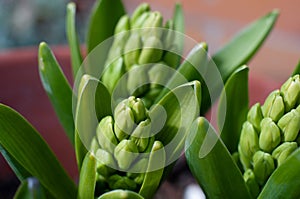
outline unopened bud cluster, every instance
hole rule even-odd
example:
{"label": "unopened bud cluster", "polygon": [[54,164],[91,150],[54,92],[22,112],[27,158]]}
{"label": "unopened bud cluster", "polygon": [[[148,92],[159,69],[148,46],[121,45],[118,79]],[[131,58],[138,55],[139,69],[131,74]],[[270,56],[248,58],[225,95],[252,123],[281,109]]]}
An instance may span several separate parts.
{"label": "unopened bud cluster", "polygon": [[[149,5],[145,3],[138,6],[130,18],[128,15],[122,16],[116,26],[114,40],[108,54],[104,73],[102,77],[102,81],[111,93],[113,91],[119,80],[125,73],[131,70],[128,75],[125,86],[129,93],[145,99],[145,101],[151,103],[161,90],[161,84],[166,83],[167,78],[169,78],[169,74],[161,72],[161,68],[164,66],[175,68],[177,65],[179,57],[176,53],[177,49],[174,32],[174,25],[172,20],[167,21],[165,25],[163,23],[163,18],[160,13],[151,11]],[[150,67],[142,67],[150,64]],[[150,82],[156,82],[153,84]]]}
{"label": "unopened bud cluster", "polygon": [[276,90],[270,93],[262,106],[258,103],[252,106],[248,113],[247,120],[243,125],[239,145],[238,147],[240,160],[243,166],[244,172],[244,178],[249,189],[253,196],[257,196],[259,192],[275,169],[279,166],[284,163],[287,158],[299,147],[300,141],[300,137],[299,133],[300,129],[300,75],[295,75],[287,80],[282,86],[280,90]]}
{"label": "unopened bud cluster", "polygon": [[98,178],[98,183],[105,187],[107,190],[122,189],[136,191],[138,191],[143,182],[145,173],[147,169],[149,158],[146,154],[150,153],[154,146],[159,148],[163,146],[160,141],[155,141],[155,137],[151,135],[151,126],[150,119],[148,115],[148,111],[145,107],[143,103],[139,98],[129,97],[118,104],[114,111],[114,116],[107,116],[102,119],[97,127],[96,138],[97,142],[99,145],[95,152],[96,157],[98,160],[97,170]]}

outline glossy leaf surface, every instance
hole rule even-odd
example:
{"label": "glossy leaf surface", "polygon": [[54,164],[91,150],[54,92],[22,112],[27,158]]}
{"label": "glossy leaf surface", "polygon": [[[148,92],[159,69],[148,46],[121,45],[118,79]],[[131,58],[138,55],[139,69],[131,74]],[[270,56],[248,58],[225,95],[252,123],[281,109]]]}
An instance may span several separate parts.
{"label": "glossy leaf surface", "polygon": [[74,144],[74,123],[72,111],[72,90],[69,84],[52,52],[46,43],[42,42],[39,47],[39,71],[41,80],[44,88],[52,104],[60,122],[62,125],[70,141]]}
{"label": "glossy leaf surface", "polygon": [[61,198],[68,198],[70,197],[75,198],[77,190],[74,183],[66,173],[48,146],[42,138],[36,131],[20,114],[8,107],[0,104],[0,145],[25,169],[33,176],[37,178],[41,183],[54,197]]}
{"label": "glossy leaf surface", "polygon": [[21,182],[21,184],[18,189],[14,197],[14,199],[42,199],[51,198],[53,197],[47,196],[42,187],[39,183],[37,179],[33,178],[29,178]]}
{"label": "glossy leaf surface", "polygon": [[191,130],[186,142],[187,149],[185,153],[188,165],[192,173],[206,194],[207,198],[218,198],[229,199],[250,198],[248,191],[243,179],[242,175],[226,147],[220,140],[217,134],[213,128],[205,118],[201,117],[196,119],[191,128]]}
{"label": "glossy leaf surface", "polygon": [[137,193],[133,192],[134,191],[124,190],[115,190],[108,192],[104,194],[97,198],[100,199],[145,199],[142,196]]}
{"label": "glossy leaf surface", "polygon": [[242,127],[243,122],[246,120],[249,103],[248,90],[248,74],[249,70],[247,66],[243,66],[238,69],[231,75],[227,81],[223,90],[220,97],[218,113],[218,126],[221,133],[221,138],[226,146],[230,153],[236,152]]}

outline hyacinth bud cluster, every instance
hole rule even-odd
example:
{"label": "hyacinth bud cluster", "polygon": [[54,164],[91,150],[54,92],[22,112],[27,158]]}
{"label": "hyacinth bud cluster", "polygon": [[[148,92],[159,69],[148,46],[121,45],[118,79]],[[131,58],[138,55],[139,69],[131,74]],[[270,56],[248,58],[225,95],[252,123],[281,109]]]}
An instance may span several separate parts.
{"label": "hyacinth bud cluster", "polygon": [[150,120],[148,112],[140,98],[130,97],[118,103],[114,111],[114,117],[110,116],[107,116],[102,119],[98,125],[96,135],[96,139],[99,146],[95,151],[95,155],[98,160],[97,170],[98,178],[97,184],[101,184],[103,190],[110,190],[119,189],[130,190],[138,192],[144,180],[145,173],[147,170],[149,162],[149,156],[152,152],[164,148],[161,142],[155,140],[155,137],[150,134],[151,131]]}
{"label": "hyacinth bud cluster", "polygon": [[[128,75],[125,87],[130,93],[141,98],[148,99],[150,104],[153,99],[161,90],[161,86],[157,84],[151,84],[151,82],[165,82],[168,77],[168,73],[162,73],[161,70],[162,66],[168,66],[174,68],[177,66],[179,57],[175,54],[177,48],[175,40],[174,30],[174,25],[172,20],[167,21],[165,25],[163,23],[163,17],[159,12],[151,11],[149,4],[143,3],[134,11],[131,17],[124,15],[117,24],[114,32],[115,36],[106,61],[105,70],[102,76],[102,81],[111,93],[122,76],[129,71],[132,70]],[[150,65],[152,66],[143,68],[140,66]]]}
{"label": "hyacinth bud cluster", "polygon": [[300,91],[300,75],[295,75],[287,80],[281,87],[280,90],[276,90],[270,93],[262,106],[258,103],[252,106],[248,113],[247,120],[243,125],[239,145],[238,147],[240,160],[243,166],[244,171],[244,179],[252,195],[257,196],[261,189],[275,169],[279,166],[299,147],[300,141]]}

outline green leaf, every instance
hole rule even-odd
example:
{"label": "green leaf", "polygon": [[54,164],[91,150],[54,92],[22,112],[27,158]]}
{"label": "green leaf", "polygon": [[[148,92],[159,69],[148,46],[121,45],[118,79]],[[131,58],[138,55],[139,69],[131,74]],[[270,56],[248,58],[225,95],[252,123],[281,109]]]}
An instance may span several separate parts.
{"label": "green leaf", "polygon": [[96,160],[94,156],[90,153],[87,153],[84,159],[80,174],[78,190],[78,195],[77,199],[94,199],[94,195],[96,182]]}
{"label": "green leaf", "polygon": [[120,17],[125,14],[125,10],[121,0],[97,0],[93,8],[93,10],[90,18],[87,36],[87,47],[88,53],[92,51],[97,45],[108,38],[113,35],[114,31],[114,29]]}
{"label": "green leaf", "polygon": [[297,74],[300,74],[300,61],[299,59],[298,63],[293,72],[292,75],[293,76]]}
{"label": "green leaf", "polygon": [[69,84],[52,52],[46,43],[42,42],[39,47],[39,71],[41,80],[44,88],[52,104],[57,115],[59,120],[72,144],[74,144],[74,123],[72,111],[72,90]]}
{"label": "green leaf", "polygon": [[188,165],[193,175],[201,186],[205,193],[207,198],[215,198],[230,199],[251,198],[248,192],[248,190],[244,181],[242,175],[226,147],[221,141],[213,128],[205,118],[199,117],[194,122],[191,127],[190,133],[186,141],[186,151],[185,153]]}
{"label": "green leaf", "polygon": [[258,198],[263,199],[268,198],[277,199],[282,198],[289,199],[300,198],[300,188],[299,190],[300,184],[300,149],[298,148],[294,153],[290,155],[288,159],[286,159],[284,163],[275,170],[268,180]]}
{"label": "green leaf", "polygon": [[75,3],[71,2],[67,4],[66,28],[66,32],[71,54],[71,59],[73,75],[74,79],[76,76],[77,72],[79,69],[83,60],[80,50],[80,45],[78,37],[76,30],[75,19],[76,11],[76,7]]}
{"label": "green leaf", "polygon": [[90,149],[90,144],[96,133],[96,129],[98,122],[104,117],[108,115],[112,115],[111,106],[111,98],[109,92],[103,84],[97,79],[89,75],[84,75],[81,79],[78,91],[78,99],[76,109],[74,112],[76,113],[75,118],[76,129],[75,144],[76,152],[76,156],[79,169],[80,168],[87,151],[86,149]]}
{"label": "green leaf", "polygon": [[243,66],[234,71],[233,73],[228,79],[222,92],[220,98],[218,110],[218,125],[222,140],[228,149],[230,153],[236,152],[242,127],[243,122],[246,120],[249,103],[248,90],[248,75],[249,69],[247,66]]}
{"label": "green leaf", "polygon": [[166,165],[173,163],[180,155],[184,147],[184,143],[188,133],[188,130],[193,121],[199,114],[201,99],[201,85],[198,81],[194,81],[189,83],[184,84],[177,87],[164,96],[158,103],[151,108],[149,113],[151,120],[152,126],[154,130],[159,129],[159,132],[155,135],[156,140],[161,141],[165,147],[166,155]]}
{"label": "green leaf", "polygon": [[[146,172],[143,183],[139,192],[139,194],[143,196],[145,198],[152,198],[160,184],[162,176],[163,176],[164,168],[165,164],[166,156],[163,145],[160,142],[156,141],[153,146],[150,153],[148,166],[147,171],[151,171],[150,172]],[[158,169],[153,170],[153,169],[158,167],[162,168]]]}
{"label": "green leaf", "polygon": [[[174,30],[179,32],[183,34],[184,32],[184,16],[181,4],[177,3],[175,6],[173,17],[174,25]],[[176,37],[174,41],[175,41],[177,45],[179,50],[178,49],[179,54],[182,54],[184,46],[184,37],[180,35],[176,34]],[[177,61],[180,62],[180,59]]]}
{"label": "green leaf", "polygon": [[273,11],[262,17],[249,25],[241,31],[230,41],[212,56],[212,59],[215,63],[219,69],[222,77],[225,82],[234,71],[240,66],[247,63],[253,56],[265,40],[267,36],[268,36],[274,25],[278,16],[278,10],[273,10]]}
{"label": "green leaf", "polygon": [[0,144],[15,160],[33,176],[37,178],[46,189],[56,198],[75,198],[77,190],[74,183],[66,173],[47,144],[46,144],[42,138],[30,124],[19,114],[10,108],[0,103]]}
{"label": "green leaf", "polygon": [[44,199],[49,198],[49,196],[47,197],[45,192],[37,179],[33,178],[29,178],[21,182],[21,184],[18,189],[14,197],[14,199]]}
{"label": "green leaf", "polygon": [[100,199],[145,199],[142,196],[137,193],[133,192],[134,191],[124,190],[115,190],[108,192],[104,194],[97,198]]}

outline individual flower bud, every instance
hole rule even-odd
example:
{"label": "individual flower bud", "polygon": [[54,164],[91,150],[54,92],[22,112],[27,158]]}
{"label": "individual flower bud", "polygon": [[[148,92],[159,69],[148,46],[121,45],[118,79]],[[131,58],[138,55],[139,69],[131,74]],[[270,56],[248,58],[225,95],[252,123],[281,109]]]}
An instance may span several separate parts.
{"label": "individual flower bud", "polygon": [[143,14],[139,16],[136,20],[131,23],[131,28],[133,29],[137,29],[142,28],[143,25],[147,18],[149,17],[150,13],[151,12],[144,12]]}
{"label": "individual flower bud", "polygon": [[118,22],[115,28],[114,34],[116,34],[121,33],[121,32],[130,30],[130,20],[128,16],[129,15],[125,15],[121,17]]}
{"label": "individual flower bud", "polygon": [[133,129],[135,125],[134,120],[134,116],[131,109],[122,101],[123,102],[119,103],[115,109],[114,114],[115,121],[114,126],[115,134],[118,140],[120,141],[129,137],[129,136],[132,132]]}
{"label": "individual flower bud", "polygon": [[134,11],[131,17],[131,22],[132,24],[136,23],[136,22],[141,16],[142,15],[145,13],[148,13],[150,11],[150,7],[149,4],[145,3],[143,3],[139,5]]}
{"label": "individual flower bud", "polygon": [[134,191],[136,189],[137,185],[134,181],[129,178],[125,176],[121,176],[117,174],[116,174],[109,177],[108,182],[110,189],[114,190],[117,189],[131,190]]}
{"label": "individual flower bud", "polygon": [[136,98],[132,96],[133,97],[129,97],[128,102],[131,109],[133,113],[135,120],[134,120],[136,124],[137,124],[142,121],[146,119],[147,117],[147,110],[143,102],[140,98]]}
{"label": "individual flower bud", "polygon": [[264,117],[268,117],[272,119],[272,120],[276,122],[281,118],[284,113],[285,109],[283,100],[279,90],[276,90],[271,93],[270,94],[265,101],[264,105],[262,107],[262,112],[264,116]]}
{"label": "individual flower bud", "polygon": [[299,133],[300,129],[300,113],[296,110],[294,109],[284,115],[278,122],[278,126],[281,130],[283,134],[284,141],[287,142],[294,141],[297,137]]}
{"label": "individual flower bud", "polygon": [[239,158],[239,159],[241,163],[244,170],[246,170],[250,168],[251,168],[251,164],[250,160],[253,158],[250,159],[248,158],[242,153],[240,145],[238,146]]}
{"label": "individual flower bud", "polygon": [[299,104],[300,92],[300,76],[298,75],[296,75],[290,78],[282,85],[281,90],[286,107],[285,108],[286,111],[290,111],[298,102]]}
{"label": "individual flower bud", "polygon": [[149,90],[148,77],[147,73],[148,67],[136,65],[133,65],[131,69],[128,73],[127,88],[129,93],[130,93],[135,96],[143,95],[145,92]]}
{"label": "individual flower bud", "polygon": [[123,63],[123,59],[124,58],[120,57],[119,58],[110,64],[104,72],[103,76],[102,77],[102,81],[109,91],[112,92],[114,89],[118,81],[122,76],[125,72],[125,67]]}
{"label": "individual flower bud", "polygon": [[162,62],[155,64],[154,64],[150,69],[148,73],[150,82],[153,84],[162,85],[166,85],[171,75],[170,72],[169,66]]}
{"label": "individual flower bud", "polygon": [[258,183],[256,181],[254,173],[251,169],[247,169],[244,174],[243,177],[245,182],[247,186],[249,191],[253,197],[253,198],[257,198],[258,194],[259,196],[260,191]]}
{"label": "individual flower bud", "polygon": [[260,151],[258,151],[254,154],[253,159],[253,170],[257,181],[260,185],[264,185],[269,176],[271,175],[275,168],[274,161],[271,155],[267,153]]}
{"label": "individual flower bud", "polygon": [[97,127],[96,133],[98,141],[99,145],[100,143],[101,148],[111,153],[113,153],[115,147],[118,143],[117,139],[113,131],[113,120],[111,116],[107,116],[102,119]]}
{"label": "individual flower bud", "polygon": [[111,174],[115,172],[115,169],[113,168],[117,168],[116,162],[115,161],[112,155],[108,152],[102,149],[98,149],[96,153],[97,163],[97,172],[101,175],[106,178],[107,177],[111,175]]}
{"label": "individual flower bud", "polygon": [[138,149],[136,145],[133,141],[129,140],[122,140],[116,147],[114,153],[115,158],[117,161],[120,169],[124,170],[128,169],[136,158],[138,157],[139,153]]}
{"label": "individual flower bud", "polygon": [[291,153],[297,149],[297,147],[298,147],[296,142],[284,142],[284,143],[277,147],[272,153],[272,157],[277,160],[278,166],[280,166],[287,158]]}
{"label": "individual flower bud", "polygon": [[245,156],[246,158],[251,159],[251,158],[255,152],[259,150],[258,139],[258,135],[253,126],[250,122],[247,121],[243,123],[240,139],[240,147],[241,151]]}
{"label": "individual flower bud", "polygon": [[148,118],[147,120],[140,122],[138,126],[136,127],[131,136],[130,139],[131,140],[137,145],[139,152],[144,152],[148,145],[149,141],[149,137],[151,132],[151,128],[150,121]]}
{"label": "individual flower bud", "polygon": [[145,21],[142,27],[141,33],[143,42],[145,42],[146,39],[152,36],[153,36],[159,39],[161,38],[163,31],[162,27],[163,19],[162,15],[158,12],[151,12],[148,17]]}
{"label": "individual flower bud", "polygon": [[273,122],[271,118],[264,118],[261,122],[261,132],[259,138],[259,146],[263,151],[271,153],[270,152],[280,143],[281,139],[280,130],[277,125]]}
{"label": "individual flower bud", "polygon": [[247,119],[255,128],[259,133],[261,129],[260,128],[260,123],[263,118],[263,117],[260,104],[258,103],[256,103],[256,104],[252,106],[248,113],[247,118]]}
{"label": "individual flower bud", "polygon": [[165,29],[163,31],[163,35],[162,40],[164,48],[164,49],[168,49],[167,50],[171,47],[174,42],[175,36],[174,25],[173,20],[169,20],[166,22]]}
{"label": "individual flower bud", "polygon": [[161,42],[158,38],[159,37],[152,36],[148,36],[150,37],[145,38],[143,48],[140,54],[140,56],[138,62],[140,64],[155,63],[161,60],[163,52],[163,46]]}
{"label": "individual flower bud", "polygon": [[141,185],[143,182],[145,177],[145,173],[130,173],[129,176],[130,174],[130,178],[128,175],[129,178],[133,179],[136,184]]}
{"label": "individual flower bud", "polygon": [[132,32],[132,33],[126,43],[124,49],[124,60],[126,67],[127,72],[133,65],[138,63],[140,55],[141,47],[142,49],[142,44],[141,39],[138,33],[139,32]]}

